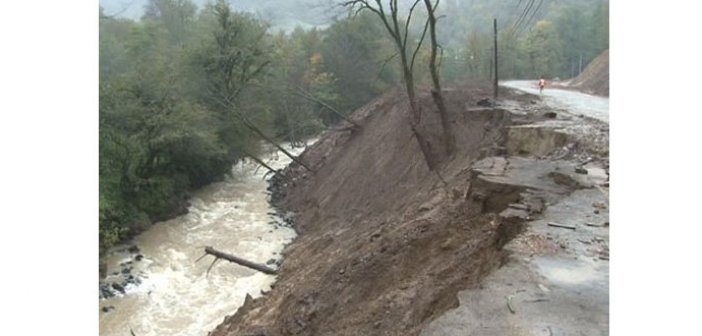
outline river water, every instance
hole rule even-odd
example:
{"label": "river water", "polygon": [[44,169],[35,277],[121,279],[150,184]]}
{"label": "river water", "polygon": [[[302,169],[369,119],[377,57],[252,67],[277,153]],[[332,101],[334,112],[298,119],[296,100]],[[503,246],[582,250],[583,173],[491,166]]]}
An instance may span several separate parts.
{"label": "river water", "polygon": [[[206,274],[214,257],[208,256],[195,263],[204,253],[204,247],[209,246],[261,264],[280,260],[282,248],[296,236],[294,230],[281,225],[283,221],[273,214],[266,191],[267,182],[262,179],[267,170],[254,162],[247,161],[233,166],[231,173],[224,181],[212,184],[196,192],[190,200],[189,213],[167,221],[158,223],[137,237],[127,246],[136,245],[142,257],[135,259],[135,253],[128,252],[125,247],[115,247],[105,259],[108,269],[107,283],[116,278],[125,267],[132,267],[131,274],[141,280],[141,285],[130,284],[125,289],[126,294],[100,300],[100,336],[130,336],[130,329],[138,336],[159,335],[186,336],[205,335],[220,323],[226,315],[231,315],[242,305],[247,293],[256,298],[269,289],[276,277],[221,260]],[[278,151],[264,158],[265,162],[276,169],[285,167],[291,160]],[[286,147],[296,155],[303,150]],[[109,312],[101,311],[109,306]]]}

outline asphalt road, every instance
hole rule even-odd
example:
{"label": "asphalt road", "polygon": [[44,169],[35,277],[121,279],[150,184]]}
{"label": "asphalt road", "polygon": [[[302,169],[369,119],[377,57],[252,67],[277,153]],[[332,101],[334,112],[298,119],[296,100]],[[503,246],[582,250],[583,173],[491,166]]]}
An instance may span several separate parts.
{"label": "asphalt road", "polygon": [[565,110],[568,113],[577,115],[581,114],[609,123],[609,98],[587,94],[575,91],[551,88],[547,86],[540,95],[536,80],[531,81],[525,80],[513,81],[505,81],[500,83],[501,86],[517,89],[528,93],[542,96],[544,103],[554,108]]}

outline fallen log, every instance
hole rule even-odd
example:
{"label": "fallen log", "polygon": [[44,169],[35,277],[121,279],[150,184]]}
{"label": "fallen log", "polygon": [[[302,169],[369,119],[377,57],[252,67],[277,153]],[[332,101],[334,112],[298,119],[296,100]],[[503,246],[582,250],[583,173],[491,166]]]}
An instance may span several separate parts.
{"label": "fallen log", "polygon": [[257,163],[262,166],[268,170],[272,173],[277,173],[278,171],[268,165],[260,159],[248,152],[244,150],[243,153],[245,155],[253,160]]}
{"label": "fallen log", "polygon": [[276,275],[278,271],[264,265],[255,263],[235,256],[224,252],[219,251],[209,246],[205,248],[205,253],[213,256],[217,259],[214,260],[222,259],[253,269],[267,274]]}

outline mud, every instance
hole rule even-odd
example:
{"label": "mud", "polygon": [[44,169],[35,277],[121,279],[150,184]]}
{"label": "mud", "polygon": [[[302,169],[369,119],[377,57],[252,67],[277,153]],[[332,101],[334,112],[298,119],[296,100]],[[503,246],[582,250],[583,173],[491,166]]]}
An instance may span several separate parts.
{"label": "mud", "polygon": [[[285,170],[286,179],[276,179],[277,206],[289,214],[299,235],[286,249],[278,280],[270,293],[258,299],[248,301],[234,315],[226,317],[211,335],[416,335],[447,311],[459,307],[458,292],[478,288],[484,278],[509,260],[508,253],[503,247],[524,230],[524,222],[540,216],[546,207],[576,190],[594,187],[576,173],[579,163],[572,160],[558,160],[554,155],[570,159],[578,157],[577,139],[567,134],[547,146],[531,149],[529,143],[534,135],[522,137],[509,132],[523,125],[554,119],[527,107],[517,111],[510,106],[530,106],[535,97],[509,91],[502,92],[507,104],[491,108],[479,107],[477,102],[490,95],[485,87],[467,87],[460,90],[447,90],[446,97],[458,149],[450,158],[442,153],[439,120],[427,91],[422,93],[420,102],[423,110],[422,129],[427,135],[439,163],[438,174],[428,170],[407,122],[407,105],[401,91],[388,93],[353,114],[352,119],[364,127],[351,131],[329,131],[300,157],[316,171],[310,173],[294,163]],[[590,159],[590,164],[600,163],[603,158]],[[552,178],[555,171],[562,178]]]}
{"label": "mud", "polygon": [[609,97],[609,51],[608,49],[604,51],[585,68],[581,74],[566,83],[565,86],[568,87],[592,94]]}

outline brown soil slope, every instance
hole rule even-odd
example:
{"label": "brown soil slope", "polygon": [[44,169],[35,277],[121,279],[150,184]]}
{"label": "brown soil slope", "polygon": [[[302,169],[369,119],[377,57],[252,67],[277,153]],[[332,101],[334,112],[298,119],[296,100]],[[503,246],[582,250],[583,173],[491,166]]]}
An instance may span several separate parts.
{"label": "brown soil slope", "polygon": [[605,50],[602,54],[593,60],[585,69],[582,73],[571,81],[569,85],[570,86],[589,93],[602,96],[609,96],[609,50]]}
{"label": "brown soil slope", "polygon": [[271,292],[259,299],[248,301],[213,332],[214,336],[229,335],[415,335],[435,317],[458,304],[455,294],[460,290],[476,286],[480,279],[500,264],[504,256],[501,248],[520,228],[520,224],[496,215],[520,197],[518,190],[493,188],[475,182],[471,164],[482,158],[504,153],[505,126],[516,123],[515,117],[507,111],[490,108],[476,108],[476,99],[490,95],[485,88],[446,92],[458,150],[452,158],[441,155],[440,121],[428,92],[421,93],[422,126],[440,163],[438,175],[428,170],[408,124],[406,99],[401,92],[388,93],[354,113],[352,118],[364,127],[355,131],[341,130],[328,132],[301,156],[316,172],[307,172],[298,165],[292,165],[284,171],[290,179],[278,206],[295,213],[295,227],[300,235],[286,250],[278,281]]}

